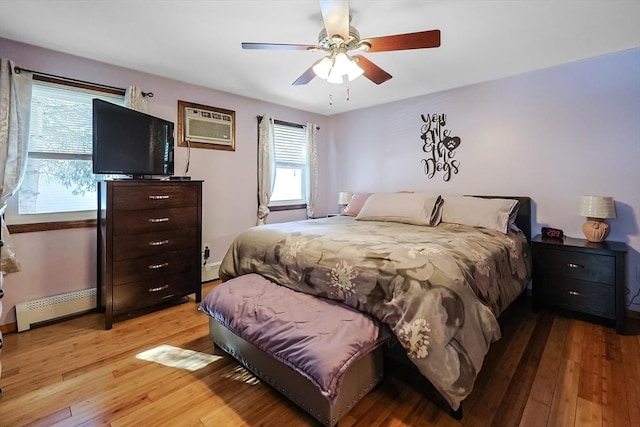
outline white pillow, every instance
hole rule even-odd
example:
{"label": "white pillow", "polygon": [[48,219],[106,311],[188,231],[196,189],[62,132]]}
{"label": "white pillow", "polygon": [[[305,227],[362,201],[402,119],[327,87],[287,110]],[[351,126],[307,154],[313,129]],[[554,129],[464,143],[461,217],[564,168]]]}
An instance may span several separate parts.
{"label": "white pillow", "polygon": [[342,215],[347,216],[357,216],[366,201],[372,193],[365,192],[363,193],[354,193],[350,201],[342,213]]}
{"label": "white pillow", "polygon": [[436,226],[440,221],[442,200],[440,196],[422,193],[406,193],[374,193],[367,199],[356,218],[358,220],[384,221],[404,223],[416,225]]}
{"label": "white pillow", "polygon": [[447,195],[444,199],[442,210],[442,222],[462,224],[467,225],[492,229],[499,231],[507,235],[511,216],[515,217],[519,206],[519,201],[512,199],[497,199],[499,198],[488,199],[469,196]]}

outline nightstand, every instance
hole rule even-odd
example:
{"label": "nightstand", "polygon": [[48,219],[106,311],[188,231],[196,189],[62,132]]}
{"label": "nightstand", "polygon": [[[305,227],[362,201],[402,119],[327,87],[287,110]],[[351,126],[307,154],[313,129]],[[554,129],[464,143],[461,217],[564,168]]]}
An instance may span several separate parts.
{"label": "nightstand", "polygon": [[564,239],[546,239],[538,235],[532,241],[533,265],[533,278],[532,289],[534,309],[545,307],[555,307],[614,321],[617,333],[624,334],[625,307],[624,303],[625,283],[625,255],[628,247],[625,243],[608,241],[595,243],[582,239],[565,237]]}

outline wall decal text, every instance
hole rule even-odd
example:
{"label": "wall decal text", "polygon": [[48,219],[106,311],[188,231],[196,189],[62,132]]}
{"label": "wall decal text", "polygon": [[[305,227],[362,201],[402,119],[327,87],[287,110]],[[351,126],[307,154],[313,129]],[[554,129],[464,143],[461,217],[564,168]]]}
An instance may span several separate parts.
{"label": "wall decal text", "polygon": [[428,115],[421,114],[421,118],[423,122],[421,129],[422,151],[427,155],[421,161],[424,171],[428,178],[433,178],[437,172],[442,172],[444,181],[450,181],[452,174],[458,174],[460,163],[455,157],[456,153],[455,150],[460,146],[461,140],[459,136],[451,136],[451,131],[445,128],[446,124],[446,114],[436,114]]}

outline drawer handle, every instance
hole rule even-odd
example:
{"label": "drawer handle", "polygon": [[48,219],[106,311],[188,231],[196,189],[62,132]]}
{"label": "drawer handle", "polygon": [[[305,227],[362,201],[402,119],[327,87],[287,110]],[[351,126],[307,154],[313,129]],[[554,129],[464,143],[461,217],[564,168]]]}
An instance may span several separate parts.
{"label": "drawer handle", "polygon": [[580,268],[584,268],[584,266],[582,265],[577,264],[573,263],[567,263],[567,265],[568,267],[573,269]]}
{"label": "drawer handle", "polygon": [[169,288],[169,285],[167,284],[162,286],[151,288],[148,289],[149,292],[158,292],[166,289]]}
{"label": "drawer handle", "polygon": [[147,267],[150,269],[158,269],[163,268],[168,266],[170,264],[167,262],[163,262],[165,263],[157,264],[152,264]]}
{"label": "drawer handle", "polygon": [[160,246],[165,245],[169,243],[169,242],[168,238],[167,240],[155,241],[151,241],[149,242],[149,246]]}
{"label": "drawer handle", "polygon": [[168,222],[169,220],[168,216],[163,218],[150,218],[148,221],[151,223],[159,223]]}
{"label": "drawer handle", "polygon": [[575,291],[572,290],[568,291],[568,294],[574,296],[580,296],[581,294],[582,293]]}
{"label": "drawer handle", "polygon": [[154,200],[165,200],[170,198],[170,196],[168,195],[149,195],[149,199]]}

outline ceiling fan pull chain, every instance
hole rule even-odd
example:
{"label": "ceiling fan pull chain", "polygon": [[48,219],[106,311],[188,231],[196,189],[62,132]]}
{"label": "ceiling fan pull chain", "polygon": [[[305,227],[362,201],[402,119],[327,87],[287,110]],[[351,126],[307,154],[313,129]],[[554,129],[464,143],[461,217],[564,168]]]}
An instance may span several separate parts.
{"label": "ceiling fan pull chain", "polygon": [[329,105],[332,106],[333,104],[332,94],[329,94]]}
{"label": "ceiling fan pull chain", "polygon": [[350,91],[349,87],[347,87],[346,92],[346,100],[349,101],[350,99]]}

